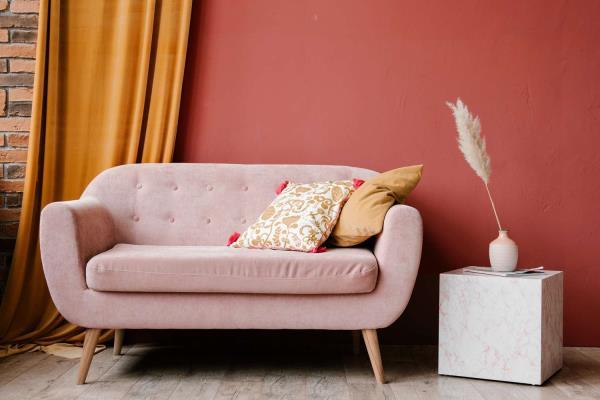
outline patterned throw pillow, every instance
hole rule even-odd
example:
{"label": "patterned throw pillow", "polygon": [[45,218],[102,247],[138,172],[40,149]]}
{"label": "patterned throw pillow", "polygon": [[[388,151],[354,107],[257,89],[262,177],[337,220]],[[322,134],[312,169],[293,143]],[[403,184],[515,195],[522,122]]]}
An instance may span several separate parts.
{"label": "patterned throw pillow", "polygon": [[320,247],[329,236],[339,216],[344,203],[355,188],[351,180],[345,181],[333,181],[305,184],[288,183],[272,203],[260,216],[257,221],[253,224],[230,245],[233,247],[288,250],[310,252],[318,252],[323,251]]}

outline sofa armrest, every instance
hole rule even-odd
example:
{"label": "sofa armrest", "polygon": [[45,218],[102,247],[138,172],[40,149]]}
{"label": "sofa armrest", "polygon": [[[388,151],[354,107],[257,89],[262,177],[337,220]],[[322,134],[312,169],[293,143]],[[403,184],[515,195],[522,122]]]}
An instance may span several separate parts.
{"label": "sofa armrest", "polygon": [[47,205],[41,212],[40,227],[40,245],[41,255],[44,272],[52,299],[60,312],[69,320],[70,310],[77,307],[82,294],[87,288],[85,277],[85,267],[90,258],[114,246],[115,242],[115,232],[114,225],[111,215],[99,201],[91,197],[71,201],[55,202]]}
{"label": "sofa armrest", "polygon": [[379,265],[379,280],[377,290],[384,296],[384,307],[388,309],[390,317],[388,322],[392,323],[399,317],[404,310],[411,296],[419,269],[422,247],[423,229],[421,216],[415,208],[404,205],[395,205],[390,208],[385,216],[383,230],[377,237],[374,248],[374,253]]}

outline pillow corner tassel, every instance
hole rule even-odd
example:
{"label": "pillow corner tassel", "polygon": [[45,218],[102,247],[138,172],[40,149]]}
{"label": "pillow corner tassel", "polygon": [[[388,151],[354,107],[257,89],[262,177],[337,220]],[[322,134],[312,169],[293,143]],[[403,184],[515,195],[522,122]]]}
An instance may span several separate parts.
{"label": "pillow corner tassel", "polygon": [[287,186],[289,182],[290,181],[284,180],[276,190],[276,194],[279,195]]}
{"label": "pillow corner tassel", "polygon": [[361,179],[355,178],[353,178],[352,181],[354,188],[357,189],[364,184],[365,181]]}
{"label": "pillow corner tassel", "polygon": [[227,246],[230,246],[237,241],[240,236],[240,233],[236,231],[230,235],[230,236],[227,241]]}

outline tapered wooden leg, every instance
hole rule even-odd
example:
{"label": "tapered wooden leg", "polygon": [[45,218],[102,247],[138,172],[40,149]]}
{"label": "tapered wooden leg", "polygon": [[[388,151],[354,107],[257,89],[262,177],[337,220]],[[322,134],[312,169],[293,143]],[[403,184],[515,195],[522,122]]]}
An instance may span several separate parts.
{"label": "tapered wooden leg", "polygon": [[100,329],[87,329],[85,335],[84,343],[83,348],[83,354],[80,361],[79,374],[78,372],[77,384],[84,384],[88,373],[89,369],[95,350],[100,333]]}
{"label": "tapered wooden leg", "polygon": [[360,353],[360,348],[361,342],[360,344],[361,337],[360,339],[361,333],[360,331],[352,331],[353,349],[353,354],[355,355],[359,355]]}
{"label": "tapered wooden leg", "polygon": [[379,345],[378,341],[377,332],[375,329],[363,329],[362,332],[364,341],[367,348],[368,353],[375,377],[378,383],[385,383],[384,378],[384,372],[381,358]]}
{"label": "tapered wooden leg", "polygon": [[116,355],[121,355],[121,354],[125,331],[122,329],[115,329],[114,338],[114,345],[113,354]]}

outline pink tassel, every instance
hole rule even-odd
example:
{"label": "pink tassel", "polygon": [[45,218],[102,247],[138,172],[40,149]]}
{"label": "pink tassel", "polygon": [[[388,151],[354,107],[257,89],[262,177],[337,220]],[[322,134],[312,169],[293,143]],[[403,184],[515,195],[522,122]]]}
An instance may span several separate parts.
{"label": "pink tassel", "polygon": [[279,187],[277,188],[276,193],[277,195],[281,194],[281,193],[287,186],[289,182],[286,180],[287,181],[283,181]]}
{"label": "pink tassel", "polygon": [[313,248],[308,252],[313,253],[322,253],[327,251],[327,248],[323,246],[319,247],[315,247]]}
{"label": "pink tassel", "polygon": [[361,179],[353,178],[352,181],[354,188],[357,189],[362,185],[365,181]]}
{"label": "pink tassel", "polygon": [[240,233],[239,232],[235,232],[233,233],[232,233],[227,242],[227,246],[229,246],[235,242],[236,242],[239,237],[240,237]]}

